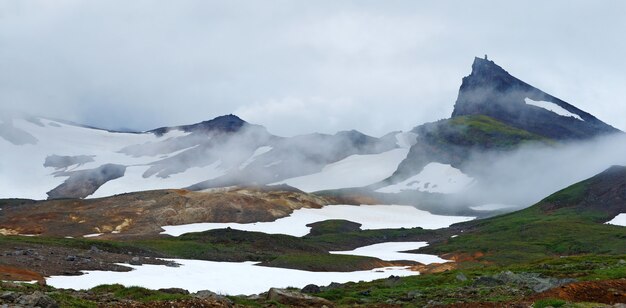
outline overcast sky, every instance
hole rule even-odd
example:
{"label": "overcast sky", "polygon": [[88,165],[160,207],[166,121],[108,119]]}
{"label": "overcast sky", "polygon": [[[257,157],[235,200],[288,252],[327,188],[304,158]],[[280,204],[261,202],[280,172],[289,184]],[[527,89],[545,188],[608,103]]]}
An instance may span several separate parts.
{"label": "overcast sky", "polygon": [[395,130],[406,130],[425,122],[449,117],[463,76],[470,74],[473,57],[486,54],[515,76],[594,115],[614,126],[626,131],[626,1],[338,1],[136,1],[44,1],[0,0],[0,108],[65,119],[103,128],[144,130],[164,126],[194,123],[232,112],[249,122],[264,125],[274,134],[288,136],[316,131],[329,133],[354,128],[376,137]]}

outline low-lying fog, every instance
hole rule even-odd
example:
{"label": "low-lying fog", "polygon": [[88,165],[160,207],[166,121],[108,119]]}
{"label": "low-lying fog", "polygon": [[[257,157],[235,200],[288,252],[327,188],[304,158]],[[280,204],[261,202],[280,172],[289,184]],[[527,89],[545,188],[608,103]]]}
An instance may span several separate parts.
{"label": "low-lying fog", "polygon": [[468,173],[477,177],[478,181],[463,195],[468,201],[478,203],[492,203],[513,204],[522,207],[530,206],[555,192],[575,183],[596,175],[613,165],[626,165],[626,135],[622,134],[599,137],[589,141],[572,142],[550,146],[527,145],[511,153],[474,153],[463,169]]}

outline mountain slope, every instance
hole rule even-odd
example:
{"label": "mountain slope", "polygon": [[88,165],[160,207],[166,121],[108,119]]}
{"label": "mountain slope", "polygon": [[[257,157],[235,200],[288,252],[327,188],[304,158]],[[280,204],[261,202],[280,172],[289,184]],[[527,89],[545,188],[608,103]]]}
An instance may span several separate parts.
{"label": "mountain slope", "polygon": [[547,256],[571,255],[592,253],[599,254],[626,254],[626,227],[604,224],[621,213],[626,213],[626,166],[613,166],[602,173],[557,192],[533,206],[523,210],[496,217],[454,225],[450,228],[457,230],[459,236],[423,249],[422,251],[439,254],[450,253],[474,253],[479,252],[485,256],[482,260],[504,264],[541,259]]}
{"label": "mountain slope", "polygon": [[536,88],[512,76],[506,71],[492,61],[485,59],[475,58],[471,74],[463,79],[452,117],[477,114],[486,115],[510,125],[539,135],[558,140],[577,139],[585,139],[604,134],[618,132],[618,130],[599,120],[590,114]]}

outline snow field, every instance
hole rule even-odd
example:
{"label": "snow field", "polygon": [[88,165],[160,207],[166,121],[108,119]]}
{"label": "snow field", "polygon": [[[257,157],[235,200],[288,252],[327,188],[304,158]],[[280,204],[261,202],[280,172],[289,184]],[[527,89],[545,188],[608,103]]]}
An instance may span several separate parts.
{"label": "snow field", "polygon": [[474,179],[466,175],[458,169],[455,168],[450,165],[433,162],[426,165],[420,173],[409,178],[401,182],[378,189],[377,192],[386,193],[399,193],[405,191],[418,191],[434,193],[441,193],[448,194],[457,193],[462,191],[474,183]]}
{"label": "snow field", "polygon": [[452,224],[474,219],[474,217],[450,216],[435,215],[411,206],[393,205],[362,205],[358,206],[348,205],[331,205],[318,209],[310,209],[306,208],[295,210],[291,215],[272,222],[263,222],[243,224],[237,223],[200,223],[171,226],[162,226],[165,231],[161,233],[175,236],[179,236],[185,233],[194,232],[199,232],[216,229],[230,228],[240,230],[262,232],[270,234],[285,234],[295,236],[303,236],[309,233],[310,229],[306,224],[332,219],[343,219],[362,224],[361,228],[365,230],[370,229],[401,228],[408,228],[421,227],[425,229],[434,229],[446,227]]}

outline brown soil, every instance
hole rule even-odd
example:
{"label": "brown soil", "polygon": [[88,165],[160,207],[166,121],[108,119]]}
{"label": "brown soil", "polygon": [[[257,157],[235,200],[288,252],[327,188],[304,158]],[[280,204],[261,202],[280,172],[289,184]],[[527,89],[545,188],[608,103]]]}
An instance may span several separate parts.
{"label": "brown soil", "polygon": [[273,190],[265,188],[229,188],[199,192],[184,190],[159,190],[131,193],[96,199],[72,199],[29,202],[11,202],[11,200],[0,200],[2,211],[0,218],[0,234],[10,235],[23,234],[54,236],[72,236],[76,237],[96,233],[105,233],[100,238],[153,237],[163,231],[160,227],[166,225],[175,225],[205,222],[230,222],[245,223],[271,221],[287,216],[298,208],[319,208],[325,205],[338,203],[334,198],[322,197],[294,190]]}
{"label": "brown soil", "polygon": [[0,265],[0,280],[9,281],[36,281],[41,284],[45,284],[45,278],[40,274],[36,272],[29,270],[21,268],[14,267],[12,266]]}
{"label": "brown soil", "polygon": [[459,263],[466,262],[475,262],[488,263],[480,259],[486,255],[481,252],[476,252],[471,254],[467,253],[450,253],[441,255],[442,258],[454,261],[455,262],[441,263],[433,263],[426,265],[414,265],[411,269],[415,271],[418,271],[422,274],[427,274],[438,273],[456,269]]}
{"label": "brown soil", "polygon": [[481,260],[485,255],[484,253],[480,252],[476,252],[472,253],[450,253],[442,255],[441,254],[441,258],[452,260],[457,263],[464,262],[486,262],[482,260]]}
{"label": "brown soil", "polygon": [[552,289],[537,295],[535,299],[552,298],[556,298],[572,302],[591,302],[609,304],[626,303],[626,279],[622,279],[618,280],[610,280],[592,281],[576,282]]}
{"label": "brown soil", "polygon": [[411,267],[411,270],[420,272],[420,274],[430,274],[443,272],[456,269],[457,266],[458,265],[452,262],[448,262],[450,263],[433,263],[426,265],[421,264],[419,265],[415,265]]}
{"label": "brown soil", "polygon": [[126,253],[111,253],[93,249],[86,250],[73,248],[33,245],[24,245],[16,246],[0,243],[0,276],[2,280],[25,281],[31,281],[35,280],[43,282],[43,276],[60,275],[82,275],[81,271],[90,270],[121,271],[130,271],[130,267],[117,265],[116,263],[155,264],[165,264],[169,262],[151,257],[139,257]]}

